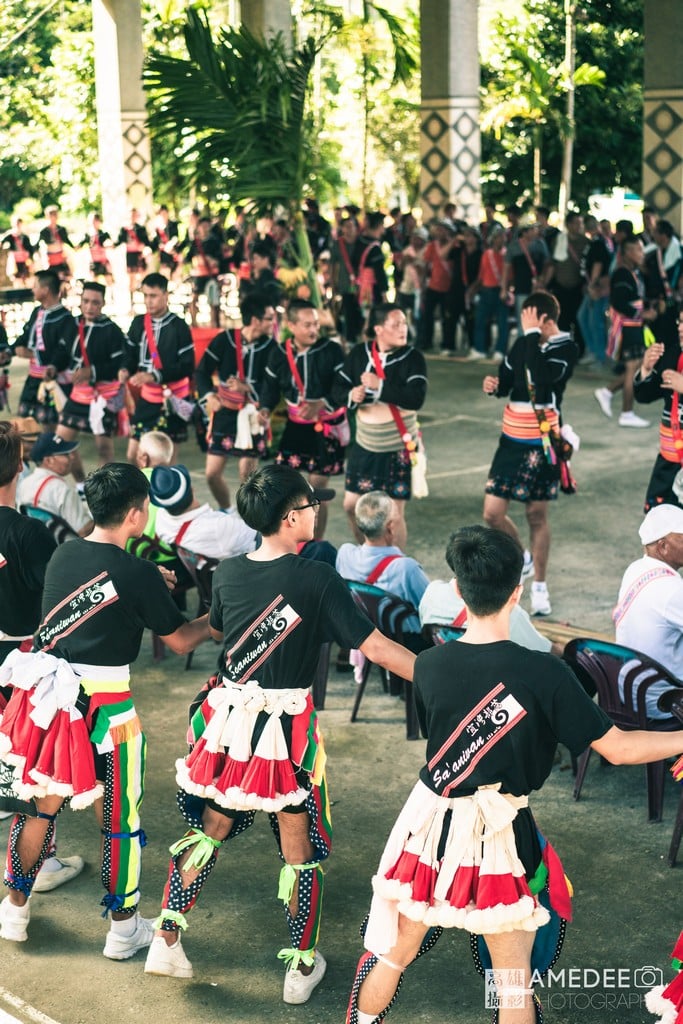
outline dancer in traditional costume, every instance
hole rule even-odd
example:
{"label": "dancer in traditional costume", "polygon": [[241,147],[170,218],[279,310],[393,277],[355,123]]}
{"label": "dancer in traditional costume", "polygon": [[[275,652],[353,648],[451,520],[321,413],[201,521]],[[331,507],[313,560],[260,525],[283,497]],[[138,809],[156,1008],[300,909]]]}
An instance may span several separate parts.
{"label": "dancer in traditional costume", "polygon": [[205,474],[210,489],[220,508],[230,507],[230,493],[223,474],[227,457],[239,458],[239,473],[241,482],[257,469],[258,460],[267,457],[268,415],[259,413],[259,404],[267,364],[273,352],[278,346],[273,337],[274,309],[262,296],[254,293],[246,296],[240,304],[242,327],[227,329],[214,337],[207,348],[196,370],[196,382],[200,405],[209,419],[205,437],[206,463]]}
{"label": "dancer in traditional costume", "polygon": [[194,348],[190,329],[183,319],[168,310],[168,280],[163,274],[153,273],[143,278],[142,287],[147,313],[133,318],[128,334],[132,347],[128,367],[131,374],[129,385],[138,397],[131,418],[131,439],[128,446],[127,457],[131,462],[135,460],[138,441],[142,434],[151,430],[159,430],[170,436],[176,446],[188,437],[188,422],[192,414],[192,405],[187,401],[191,392],[191,378],[194,371]]}
{"label": "dancer in traditional costume", "polygon": [[317,947],[324,879],[321,865],[330,853],[331,835],[322,738],[309,690],[316,668],[321,644],[333,639],[343,647],[360,649],[371,660],[410,680],[414,655],[382,636],[356,607],[345,584],[329,564],[296,556],[298,544],[313,540],[316,511],[332,492],[314,490],[296,470],[271,464],[252,475],[237,493],[237,509],[246,523],[261,532],[264,542],[256,552],[223,561],[215,571],[210,619],[212,636],[223,644],[217,672],[190,710],[191,754],[177,763],[178,803],[190,829],[171,849],[172,856],[157,933],[147,958],[146,973],[185,978],[193,974],[178,936],[212,869],[223,841],[236,837],[252,824],[257,809],[268,812],[283,863],[278,894],[284,904],[291,945],[278,954],[287,964],[283,997],[286,1003],[305,1003],[325,973],[325,961]]}
{"label": "dancer in traditional costume", "polygon": [[72,274],[65,246],[72,251],[74,247],[69,237],[67,231],[58,221],[60,210],[56,205],[45,207],[45,215],[47,219],[47,224],[39,233],[39,246],[44,247],[46,263],[45,268],[55,273],[61,282],[60,289],[60,294],[65,295]]}
{"label": "dancer in traditional costume", "polygon": [[335,402],[356,411],[356,438],[349,451],[345,484],[344,507],[354,536],[362,543],[355,521],[355,507],[361,495],[376,490],[384,491],[394,499],[399,519],[395,531],[396,545],[403,549],[406,545],[405,502],[411,498],[412,459],[418,444],[417,413],[424,403],[427,389],[426,364],[423,354],[407,344],[408,326],[406,316],[398,304],[384,303],[371,309],[368,330],[370,340],[351,349],[336,379],[333,394]]}
{"label": "dancer in traditional costume", "polygon": [[528,805],[528,793],[541,788],[552,769],[558,741],[577,755],[590,746],[613,763],[644,763],[683,747],[683,734],[620,731],[587,695],[569,669],[556,657],[524,649],[509,641],[509,617],[521,594],[522,549],[514,539],[500,531],[475,526],[458,530],[453,541],[456,580],[468,612],[466,632],[460,641],[437,646],[418,656],[414,675],[415,699],[421,726],[427,738],[426,764],[390,835],[373,882],[374,895],[364,937],[366,949],[359,962],[346,1019],[348,1024],[379,1024],[395,1001],[406,967],[435,943],[442,928],[457,927],[483,937],[477,944],[476,962],[489,961],[497,978],[494,1023],[529,1024],[543,1020],[530,983],[532,958],[547,938],[544,926],[554,931],[551,963],[571,915],[570,890],[558,855],[538,829]]}
{"label": "dancer in traditional costume", "polygon": [[641,366],[636,373],[634,381],[634,393],[638,403],[648,403],[664,399],[659,431],[659,449],[647,488],[644,507],[645,513],[660,503],[681,504],[673,486],[674,480],[683,467],[683,429],[681,403],[683,392],[683,324],[678,324],[678,340],[676,344],[658,342],[646,349]]}
{"label": "dancer in traditional costume", "polygon": [[550,544],[550,531],[547,518],[548,502],[556,500],[563,472],[562,486],[568,490],[573,486],[567,463],[562,465],[552,441],[560,442],[560,412],[562,397],[578,356],[578,350],[570,334],[558,328],[559,307],[554,296],[544,290],[532,293],[524,302],[521,314],[525,333],[518,337],[500,367],[498,377],[488,375],[483,382],[484,393],[509,398],[503,413],[502,431],[485,488],[483,518],[488,525],[503,530],[519,541],[518,529],[508,515],[510,500],[523,502],[530,533],[530,552],[525,553],[525,577],[534,574],[531,597],[532,615],[549,615],[551,611],[546,575]]}
{"label": "dancer in traditional costume", "polygon": [[10,829],[4,880],[9,892],[0,905],[0,937],[14,942],[26,941],[31,909],[30,898],[35,879],[50,848],[57,816],[67,799],[75,810],[94,804],[103,836],[102,877],[105,895],[101,905],[113,915],[103,954],[113,960],[127,959],[152,941],[153,928],[136,913],[139,900],[140,853],[145,841],[140,821],[140,807],[143,795],[146,740],[131,696],[129,664],[137,658],[145,626],[153,630],[176,653],[186,653],[209,636],[207,615],[188,624],[174,605],[160,570],[151,563],[133,557],[123,550],[128,539],[141,533],[146,521],[149,485],[139,468],[113,463],[94,472],[86,481],[85,494],[96,526],[88,540],[75,540],[57,550],[46,571],[43,599],[43,620],[35,635],[33,653],[11,652],[0,669],[0,682],[14,689],[0,721],[0,760],[14,770],[14,790],[19,799],[35,801],[36,815],[16,814]]}
{"label": "dancer in traditional costume", "polygon": [[[329,477],[343,473],[345,448],[350,438],[345,408],[336,404],[332,396],[335,375],[343,363],[343,353],[340,344],[319,334],[318,311],[310,301],[300,299],[290,301],[287,312],[287,328],[289,337],[271,353],[266,370],[261,397],[262,412],[273,411],[283,396],[287,407],[287,423],[281,437],[276,461],[308,473],[311,487],[325,489]],[[327,507],[322,504],[316,524],[316,540],[323,539],[327,520]]]}

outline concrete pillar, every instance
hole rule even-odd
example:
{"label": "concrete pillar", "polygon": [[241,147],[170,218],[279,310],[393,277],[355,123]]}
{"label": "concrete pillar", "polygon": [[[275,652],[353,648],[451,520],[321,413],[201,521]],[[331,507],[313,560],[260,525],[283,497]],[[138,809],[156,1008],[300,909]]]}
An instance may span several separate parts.
{"label": "concrete pillar", "polygon": [[652,205],[660,216],[672,222],[676,231],[680,233],[683,229],[683,5],[682,0],[645,0],[644,7],[645,19],[643,161],[643,196],[646,204]]}
{"label": "concrete pillar", "polygon": [[264,37],[281,33],[288,44],[291,40],[291,5],[289,0],[241,0],[241,13],[242,21],[253,35]]}
{"label": "concrete pillar", "polygon": [[421,160],[420,193],[424,219],[434,216],[447,200],[457,201],[466,218],[478,221],[480,208],[480,166],[479,91],[480,77],[478,43],[478,0],[421,0],[421,51],[422,75],[420,156]]}
{"label": "concrete pillar", "polygon": [[98,140],[102,193],[103,219],[111,231],[125,222],[127,210],[134,206],[146,215],[152,213],[152,176],[149,140],[145,124],[146,118],[145,100],[141,82],[143,57],[140,0],[92,0],[93,27],[95,46],[95,67]]}

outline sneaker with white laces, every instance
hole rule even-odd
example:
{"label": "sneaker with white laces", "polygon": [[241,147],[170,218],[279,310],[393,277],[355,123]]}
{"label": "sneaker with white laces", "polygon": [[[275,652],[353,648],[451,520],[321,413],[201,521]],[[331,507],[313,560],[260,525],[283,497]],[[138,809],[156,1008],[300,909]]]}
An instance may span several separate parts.
{"label": "sneaker with white laces", "polygon": [[[33,893],[44,893],[52,890],[71,880],[81,873],[84,867],[84,861],[82,857],[76,855],[69,857],[59,858],[55,856],[48,858],[37,875],[33,887]],[[50,862],[56,862],[55,868]]]}
{"label": "sneaker with white laces", "polygon": [[193,968],[182,947],[179,934],[174,945],[169,946],[163,936],[155,936],[149,948],[143,972],[154,975],[188,979],[193,977]]}
{"label": "sneaker with white laces", "polygon": [[551,614],[552,610],[549,597],[549,591],[545,588],[536,590],[532,584],[531,599],[531,612],[532,616],[546,616]]}
{"label": "sneaker with white laces", "polygon": [[644,419],[640,417],[633,411],[629,411],[620,413],[618,421],[620,427],[639,428],[646,428],[650,426],[650,421]]}
{"label": "sneaker with white laces", "polygon": [[10,898],[8,894],[0,904],[0,937],[9,941],[20,942],[26,941],[28,937],[27,930],[30,919],[30,899],[24,906],[18,906],[10,902]]}
{"label": "sneaker with white laces", "polygon": [[149,946],[154,938],[154,926],[152,920],[145,919],[135,914],[135,927],[131,935],[125,935],[111,929],[108,933],[103,951],[104,956],[113,960],[127,960],[141,950]]}
{"label": "sneaker with white laces", "polygon": [[288,970],[285,975],[283,994],[283,1001],[288,1004],[303,1004],[307,1002],[316,987],[324,977],[327,964],[322,954],[316,950],[313,971],[307,975],[298,970]]}
{"label": "sneaker with white laces", "polygon": [[612,418],[612,402],[614,395],[607,387],[601,387],[594,390],[594,395],[604,415],[609,418]]}

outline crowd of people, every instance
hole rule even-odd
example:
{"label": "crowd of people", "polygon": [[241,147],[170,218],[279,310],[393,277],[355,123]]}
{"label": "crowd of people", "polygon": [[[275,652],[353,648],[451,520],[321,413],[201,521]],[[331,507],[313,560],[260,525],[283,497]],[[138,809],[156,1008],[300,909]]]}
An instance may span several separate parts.
{"label": "crowd of people", "polygon": [[[621,427],[648,425],[633,412],[633,400],[663,402],[659,447],[640,533],[646,555],[627,569],[615,614],[618,638],[677,670],[683,627],[678,570],[683,563],[683,454],[678,399],[683,390],[683,328],[678,327],[680,248],[666,221],[646,218],[643,236],[621,221],[616,241],[605,225],[572,213],[561,231],[550,227],[542,207],[526,225],[514,206],[502,225],[491,206],[475,228],[457,220],[454,206],[426,231],[405,217],[342,211],[332,227],[309,206],[309,243],[323,263],[329,253],[329,312],[304,297],[290,297],[279,316],[278,247],[244,232],[229,243],[258,268],[240,300],[241,325],[221,327],[210,298],[215,333],[198,359],[189,323],[168,308],[179,253],[209,261],[216,225],[198,215],[187,248],[168,219],[155,239],[138,234],[135,219],[120,232],[146,308],[124,329],[107,315],[107,237],[73,316],[60,300],[68,268],[57,210],[43,244],[50,268],[32,273],[36,306],[18,339],[0,338],[0,360],[29,359],[17,413],[40,433],[24,451],[19,426],[0,422],[0,809],[11,815],[0,938],[21,943],[29,936],[31,892],[68,882],[82,867],[82,858],[56,855],[56,820],[66,801],[75,809],[94,805],[103,837],[103,907],[112,916],[103,955],[118,961],[147,949],[146,972],[185,979],[194,972],[179,937],[225,842],[245,832],[259,809],[269,814],[282,866],[279,891],[292,944],[279,954],[285,962],[284,1002],[306,1003],[327,969],[318,947],[324,872],[332,844],[323,739],[310,691],[322,643],[355,651],[413,684],[418,717],[427,742],[426,762],[382,854],[346,1024],[378,1024],[393,1004],[407,966],[433,946],[444,926],[480,934],[494,970],[518,969],[518,982],[500,986],[499,1024],[529,1024],[543,1020],[531,983],[534,932],[571,915],[559,857],[535,826],[527,796],[546,781],[559,741],[577,755],[590,746],[613,763],[642,763],[682,753],[681,733],[621,732],[599,709],[519,606],[523,583],[531,577],[531,615],[548,617],[549,502],[574,489],[569,458],[579,439],[562,418],[562,400],[577,362],[612,360],[616,382],[595,394],[605,416],[622,390]],[[483,393],[505,399],[500,437],[484,487],[483,525],[456,530],[445,550],[450,579],[432,582],[409,554],[405,509],[420,475],[419,412],[427,399],[427,353],[434,348],[437,311],[442,348],[472,362],[489,357],[494,371],[483,376]],[[175,764],[186,833],[173,845],[160,916],[152,923],[138,914],[146,738],[135,708],[129,677],[146,627],[181,654],[211,637],[221,645],[217,668],[190,708],[190,753]],[[413,606],[404,647],[383,636],[355,604],[344,580],[377,587]],[[181,606],[182,550],[215,564],[210,612],[188,622]],[[336,550],[324,539],[333,478],[344,474],[344,507],[353,541]],[[205,476],[217,509],[198,501],[181,452],[192,436],[205,455]],[[79,452],[80,434],[93,434],[100,465],[87,476]],[[527,549],[509,513],[511,500],[524,505],[530,535]],[[425,627],[449,627],[461,639],[434,646]],[[240,484],[233,507],[224,470],[236,458]],[[126,463],[115,461],[114,437],[127,437]],[[159,253],[160,271],[140,266],[148,249]],[[279,252],[295,243],[284,223]],[[219,274],[226,240],[214,249]]]}

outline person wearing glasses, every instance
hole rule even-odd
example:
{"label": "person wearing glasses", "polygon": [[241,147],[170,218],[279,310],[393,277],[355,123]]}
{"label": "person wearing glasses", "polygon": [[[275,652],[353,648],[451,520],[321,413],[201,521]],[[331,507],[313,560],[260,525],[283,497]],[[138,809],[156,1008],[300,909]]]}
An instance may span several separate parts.
{"label": "person wearing glasses", "polygon": [[[317,947],[324,880],[321,866],[330,853],[331,829],[324,766],[324,748],[309,689],[316,670],[321,644],[333,640],[345,649],[360,649],[371,661],[411,680],[415,655],[384,637],[357,608],[344,582],[329,564],[297,556],[298,545],[313,538],[319,505],[333,495],[329,490],[314,490],[299,472],[288,466],[268,465],[251,476],[237,491],[236,506],[244,521],[263,536],[257,551],[223,561],[215,570],[209,632],[222,646],[217,672],[190,710],[192,752],[177,763],[178,803],[190,829],[174,846],[156,934],[147,957],[146,973],[183,978],[192,977],[193,969],[182,948],[179,933],[210,874],[222,845],[252,825],[257,809],[268,812],[283,863],[278,894],[283,903],[291,943],[278,954],[287,964],[283,995],[285,1003],[304,1004],[325,974],[326,964]],[[238,951],[241,915],[231,928],[233,950]]]}
{"label": "person wearing glasses", "polygon": [[30,457],[36,468],[19,482],[17,489],[17,505],[41,509],[51,514],[60,516],[75,533],[83,537],[91,532],[93,525],[89,512],[76,489],[64,479],[71,471],[72,454],[78,449],[78,442],[66,439],[53,433],[42,433],[31,448]]}

